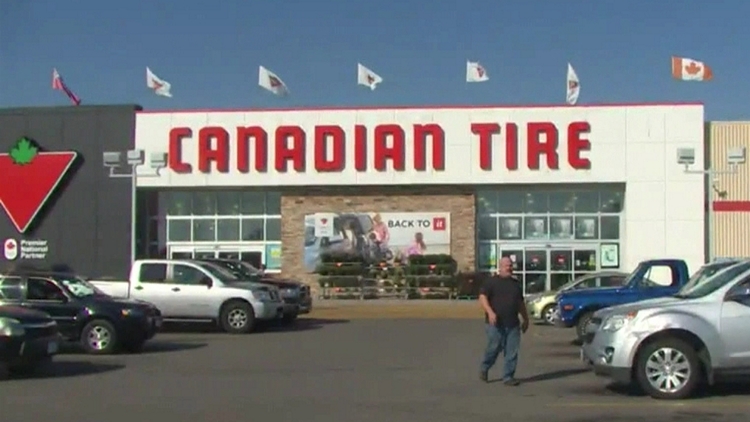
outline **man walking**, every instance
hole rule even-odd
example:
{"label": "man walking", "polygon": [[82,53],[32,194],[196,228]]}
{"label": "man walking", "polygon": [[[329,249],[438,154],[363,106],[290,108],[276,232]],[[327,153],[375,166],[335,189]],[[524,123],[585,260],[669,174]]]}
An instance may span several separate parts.
{"label": "man walking", "polygon": [[[498,274],[490,277],[483,283],[480,292],[479,301],[485,313],[486,333],[488,342],[480,369],[480,380],[488,382],[488,372],[495,363],[501,351],[504,352],[504,374],[502,379],[505,385],[516,386],[520,383],[515,379],[515,375],[522,332],[526,332],[529,325],[529,319],[523,296],[522,288],[519,281],[512,276],[512,263],[509,258],[505,257],[500,260]],[[519,313],[523,321],[519,322]]]}

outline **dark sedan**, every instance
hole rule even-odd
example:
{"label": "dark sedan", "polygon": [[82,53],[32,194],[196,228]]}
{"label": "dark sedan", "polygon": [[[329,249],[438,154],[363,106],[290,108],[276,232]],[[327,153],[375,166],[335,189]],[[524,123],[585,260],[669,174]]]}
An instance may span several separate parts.
{"label": "dark sedan", "polygon": [[[50,316],[45,313],[15,306],[0,306],[0,363],[11,375],[31,373],[39,366],[50,362],[59,349],[59,336],[57,324]],[[0,299],[2,299],[4,291],[0,289]]]}

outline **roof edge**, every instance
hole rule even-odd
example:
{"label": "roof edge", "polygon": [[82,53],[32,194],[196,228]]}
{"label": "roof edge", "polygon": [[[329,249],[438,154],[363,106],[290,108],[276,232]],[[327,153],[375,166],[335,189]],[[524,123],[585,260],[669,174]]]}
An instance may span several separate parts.
{"label": "roof edge", "polygon": [[597,108],[642,107],[668,107],[691,106],[704,106],[703,102],[656,102],[654,103],[603,103],[581,104],[573,106],[562,104],[516,105],[434,105],[374,106],[348,106],[344,107],[338,106],[304,107],[256,108],[232,108],[222,109],[218,108],[194,109],[139,110],[138,113],[143,114],[202,113],[226,113],[249,112],[277,112],[300,111],[338,111],[361,110],[438,110],[442,109],[449,110],[469,110],[474,109],[478,110],[495,108],[506,109],[516,109],[571,108]]}

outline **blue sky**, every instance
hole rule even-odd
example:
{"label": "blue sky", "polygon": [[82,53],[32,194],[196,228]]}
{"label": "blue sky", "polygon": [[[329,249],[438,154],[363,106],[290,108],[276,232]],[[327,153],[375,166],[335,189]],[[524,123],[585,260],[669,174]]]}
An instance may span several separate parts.
{"label": "blue sky", "polygon": [[[620,1],[570,0],[317,0],[146,0],[0,0],[0,106],[67,105],[67,100],[63,93],[51,91],[51,68],[57,67],[70,87],[88,104],[137,103],[148,109],[305,107],[312,106],[488,104],[526,105],[564,102],[566,62],[571,61],[582,81],[581,103],[704,101],[708,120],[750,119],[750,79],[744,75],[750,68],[750,28],[747,24],[750,2],[731,2],[643,0]],[[707,83],[682,83],[670,79],[670,56],[674,54],[705,61],[713,68],[715,80]],[[280,75],[293,93],[289,98],[277,98],[257,87],[257,67],[262,64]],[[172,84],[174,99],[157,98],[144,86],[146,65]],[[377,72],[386,80],[375,92],[356,85],[356,63],[360,61]],[[487,68],[491,81],[467,86],[464,80],[466,59],[478,60]]]}

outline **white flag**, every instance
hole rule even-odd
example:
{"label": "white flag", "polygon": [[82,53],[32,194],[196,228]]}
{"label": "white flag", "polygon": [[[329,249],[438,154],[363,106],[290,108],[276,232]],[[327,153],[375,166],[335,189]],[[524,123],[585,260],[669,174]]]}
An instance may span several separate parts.
{"label": "white flag", "polygon": [[358,85],[363,85],[368,87],[372,90],[376,90],[377,84],[383,82],[382,77],[363,65],[358,62]]}
{"label": "white flag", "polygon": [[259,66],[259,86],[279,96],[287,95],[289,91],[286,85],[281,78],[280,78],[274,73],[262,66]]}
{"label": "white flag", "polygon": [[488,81],[489,77],[484,67],[480,63],[476,62],[467,61],[466,68],[466,82],[481,82]]}
{"label": "white flag", "polygon": [[156,95],[167,97],[172,97],[171,91],[171,84],[155,75],[148,66],[146,69],[146,77],[147,87],[153,90]]}
{"label": "white flag", "polygon": [[568,104],[573,105],[577,103],[579,97],[580,91],[580,83],[577,75],[575,71],[570,63],[568,63],[567,76],[567,89],[566,100]]}

